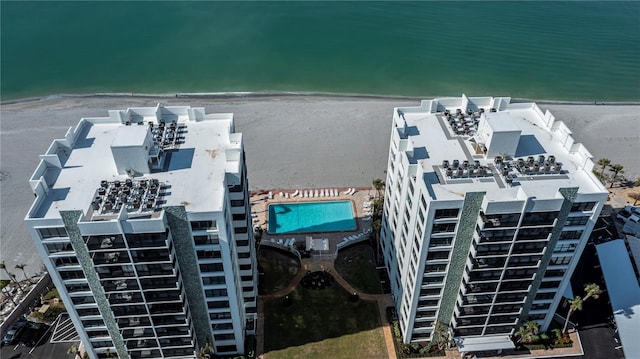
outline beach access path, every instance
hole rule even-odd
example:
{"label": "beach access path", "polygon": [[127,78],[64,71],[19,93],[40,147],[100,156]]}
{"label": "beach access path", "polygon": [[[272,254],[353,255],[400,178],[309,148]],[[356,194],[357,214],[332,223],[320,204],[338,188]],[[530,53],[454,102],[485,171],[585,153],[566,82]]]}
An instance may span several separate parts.
{"label": "beach access path", "polygon": [[[207,113],[234,113],[236,131],[243,133],[250,189],[368,187],[374,178],[385,178],[393,107],[419,106],[420,98],[397,98],[296,95],[180,97],[172,96],[98,96],[56,97],[3,103],[0,109],[0,214],[0,257],[10,269],[21,263],[26,264],[27,274],[41,271],[41,261],[22,222],[34,199],[28,180],[39,162],[39,156],[45,152],[53,139],[60,138],[83,117],[107,117],[108,110],[142,106],[169,105],[186,105],[204,107]],[[550,109],[557,119],[565,121],[571,130],[576,141],[584,144],[596,159],[605,157],[623,165],[628,179],[640,175],[640,105],[591,105],[547,104],[538,102],[543,110]]]}

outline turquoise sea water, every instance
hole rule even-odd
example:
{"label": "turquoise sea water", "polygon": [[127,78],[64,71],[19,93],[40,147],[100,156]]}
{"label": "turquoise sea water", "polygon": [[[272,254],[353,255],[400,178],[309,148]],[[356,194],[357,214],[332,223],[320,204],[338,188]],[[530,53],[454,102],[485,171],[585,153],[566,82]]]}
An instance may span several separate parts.
{"label": "turquoise sea water", "polygon": [[353,230],[356,229],[356,225],[352,202],[348,201],[325,201],[321,202],[291,203],[273,204],[269,205],[268,210],[269,221],[268,232],[274,234],[324,232]]}
{"label": "turquoise sea water", "polygon": [[416,96],[445,95],[500,95],[538,99],[601,101],[640,100],[640,2],[233,2],[17,2],[1,1],[0,5],[1,21],[0,86],[2,99],[69,93],[107,92],[166,93],[182,92],[271,91],[303,91]]}

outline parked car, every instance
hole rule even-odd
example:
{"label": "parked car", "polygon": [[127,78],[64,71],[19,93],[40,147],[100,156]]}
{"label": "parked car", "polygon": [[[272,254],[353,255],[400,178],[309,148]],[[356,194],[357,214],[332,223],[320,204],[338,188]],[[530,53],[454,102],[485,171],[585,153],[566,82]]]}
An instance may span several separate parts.
{"label": "parked car", "polygon": [[19,341],[24,344],[28,346],[33,346],[40,340],[42,336],[46,331],[48,327],[43,323],[29,322],[21,337]]}
{"label": "parked car", "polygon": [[23,331],[26,329],[27,321],[23,319],[18,321],[9,328],[2,340],[1,345],[11,345],[16,343],[20,337]]}

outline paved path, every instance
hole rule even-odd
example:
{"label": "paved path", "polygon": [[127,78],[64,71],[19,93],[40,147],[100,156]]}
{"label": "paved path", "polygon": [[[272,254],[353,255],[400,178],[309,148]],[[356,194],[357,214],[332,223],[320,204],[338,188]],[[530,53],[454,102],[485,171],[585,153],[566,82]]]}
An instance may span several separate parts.
{"label": "paved path", "polygon": [[311,258],[303,258],[301,262],[301,267],[298,273],[287,287],[274,293],[258,296],[258,312],[257,335],[256,353],[262,358],[264,351],[264,301],[271,300],[283,297],[292,291],[299,283],[308,271],[314,272],[324,270],[329,272],[342,287],[350,293],[357,293],[360,298],[364,300],[376,301],[384,335],[389,359],[397,359],[390,324],[387,319],[386,312],[386,308],[394,305],[391,295],[387,294],[370,294],[364,293],[356,289],[347,282],[334,268],[334,259],[313,257]]}

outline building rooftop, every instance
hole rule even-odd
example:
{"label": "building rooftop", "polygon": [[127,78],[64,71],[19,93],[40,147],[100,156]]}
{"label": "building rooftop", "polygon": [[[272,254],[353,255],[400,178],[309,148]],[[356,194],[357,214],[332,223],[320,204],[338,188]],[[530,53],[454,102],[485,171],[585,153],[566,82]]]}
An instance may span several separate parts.
{"label": "building rooftop", "polygon": [[558,188],[569,187],[579,187],[581,193],[606,192],[605,188],[591,173],[593,166],[592,157],[585,147],[574,142],[569,129],[560,121],[556,121],[551,112],[543,113],[535,103],[510,103],[510,98],[469,98],[464,95],[460,98],[447,98],[422,101],[419,107],[395,108],[394,123],[400,139],[398,146],[399,151],[406,151],[409,162],[418,165],[433,199],[461,199],[466,192],[485,191],[490,199],[498,201],[532,197],[549,198],[556,196]]}
{"label": "building rooftop", "polygon": [[125,208],[129,215],[154,215],[161,206],[184,205],[187,212],[220,211],[223,206],[225,178],[230,182],[234,182],[234,176],[226,177],[226,172],[238,174],[242,155],[242,135],[234,133],[233,114],[204,114],[204,109],[178,106],[166,107],[159,105],[155,107],[129,109],[122,111],[109,111],[109,117],[82,119],[76,127],[69,129],[64,139],[54,140],[32,176],[30,183],[37,197],[28,214],[28,218],[59,218],[59,211],[81,210],[89,216],[116,217],[120,208]]}

